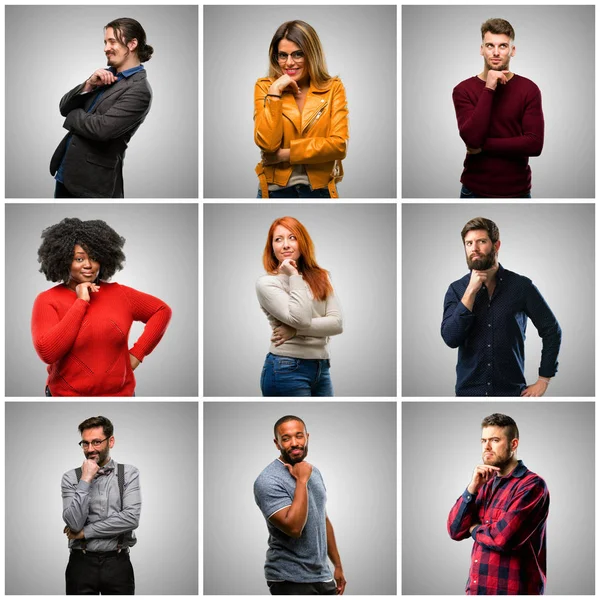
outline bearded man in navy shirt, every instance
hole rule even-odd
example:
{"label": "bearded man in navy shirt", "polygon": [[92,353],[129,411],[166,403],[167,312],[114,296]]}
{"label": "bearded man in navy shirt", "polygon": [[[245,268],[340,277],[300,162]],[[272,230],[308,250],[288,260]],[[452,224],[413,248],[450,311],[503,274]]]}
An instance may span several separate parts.
{"label": "bearded man in navy shirt", "polygon": [[[543,396],[558,368],[557,359],[561,341],[561,329],[554,315],[537,288],[530,279],[505,269],[498,261],[498,253],[501,245],[499,230],[494,222],[481,216],[467,222],[461,233],[470,273],[450,285],[445,297],[441,333],[446,345],[458,349],[456,396]],[[524,343],[528,317],[532,322],[542,339],[542,350],[538,381],[527,386],[524,371]]]}

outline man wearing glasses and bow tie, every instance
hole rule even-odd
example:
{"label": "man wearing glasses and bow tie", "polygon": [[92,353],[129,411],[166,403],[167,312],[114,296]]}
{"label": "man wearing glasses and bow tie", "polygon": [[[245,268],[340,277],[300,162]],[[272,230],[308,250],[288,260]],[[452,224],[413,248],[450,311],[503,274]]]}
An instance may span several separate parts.
{"label": "man wearing glasses and bow tie", "polygon": [[82,438],[79,443],[86,457],[81,467],[67,471],[62,478],[63,519],[66,524],[64,531],[69,540],[70,557],[66,572],[66,595],[87,594],[131,595],[135,593],[134,573],[129,556],[129,550],[137,541],[133,530],[138,527],[141,508],[141,496],[138,470],[135,466],[118,464],[110,457],[110,449],[114,447],[113,425],[107,417],[99,416],[84,420],[78,427]]}

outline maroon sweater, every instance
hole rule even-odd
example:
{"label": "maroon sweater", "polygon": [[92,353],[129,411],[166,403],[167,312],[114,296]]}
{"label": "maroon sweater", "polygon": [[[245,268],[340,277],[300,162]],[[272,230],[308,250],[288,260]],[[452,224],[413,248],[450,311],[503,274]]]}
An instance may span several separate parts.
{"label": "maroon sweater", "polygon": [[528,156],[540,156],[543,147],[544,125],[540,90],[531,80],[515,74],[506,84],[498,84],[496,90],[490,90],[479,77],[474,76],[458,84],[452,91],[460,136],[469,148],[482,148],[482,153],[466,155],[461,182],[475,194],[488,197],[520,197],[528,193],[531,187],[531,170],[528,163]]}

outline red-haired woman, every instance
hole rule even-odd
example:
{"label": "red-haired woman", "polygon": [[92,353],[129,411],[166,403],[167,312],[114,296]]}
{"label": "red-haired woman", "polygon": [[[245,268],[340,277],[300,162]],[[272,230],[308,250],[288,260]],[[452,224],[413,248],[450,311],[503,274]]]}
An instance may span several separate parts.
{"label": "red-haired woman", "polygon": [[256,287],[259,302],[272,328],[271,346],[262,371],[261,388],[263,396],[334,396],[330,376],[330,366],[328,344],[330,336],[342,333],[342,318],[340,308],[326,270],[320,268],[316,261],[313,243],[305,227],[293,217],[284,217],[275,220],[270,227],[263,256],[263,264],[267,273],[258,279]]}

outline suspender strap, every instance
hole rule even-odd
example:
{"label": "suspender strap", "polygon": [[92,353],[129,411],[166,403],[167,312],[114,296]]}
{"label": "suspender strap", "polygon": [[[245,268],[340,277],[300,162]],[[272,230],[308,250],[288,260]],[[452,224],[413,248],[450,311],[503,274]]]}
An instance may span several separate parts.
{"label": "suspender strap", "polygon": [[[82,468],[78,466],[75,470],[77,480],[78,484],[80,480],[82,475]],[[86,541],[84,538],[81,542],[82,546],[82,550],[85,555],[86,552]]]}
{"label": "suspender strap", "polygon": [[[121,511],[123,508],[124,484],[124,465],[119,463],[117,465],[117,476],[119,491],[121,506]],[[124,540],[124,533],[121,533],[117,540],[117,551],[120,552],[122,548]],[[80,466],[75,469],[76,478],[78,483],[80,481],[82,474],[82,470]],[[81,542],[82,544],[82,549],[85,554],[86,550],[86,540],[84,538]]]}
{"label": "suspender strap", "polygon": [[[121,504],[121,510],[123,510],[124,481],[124,465],[119,463],[117,466],[117,474],[118,482]],[[124,540],[124,533],[121,533],[118,538],[117,543],[117,549],[119,553],[122,548]]]}

